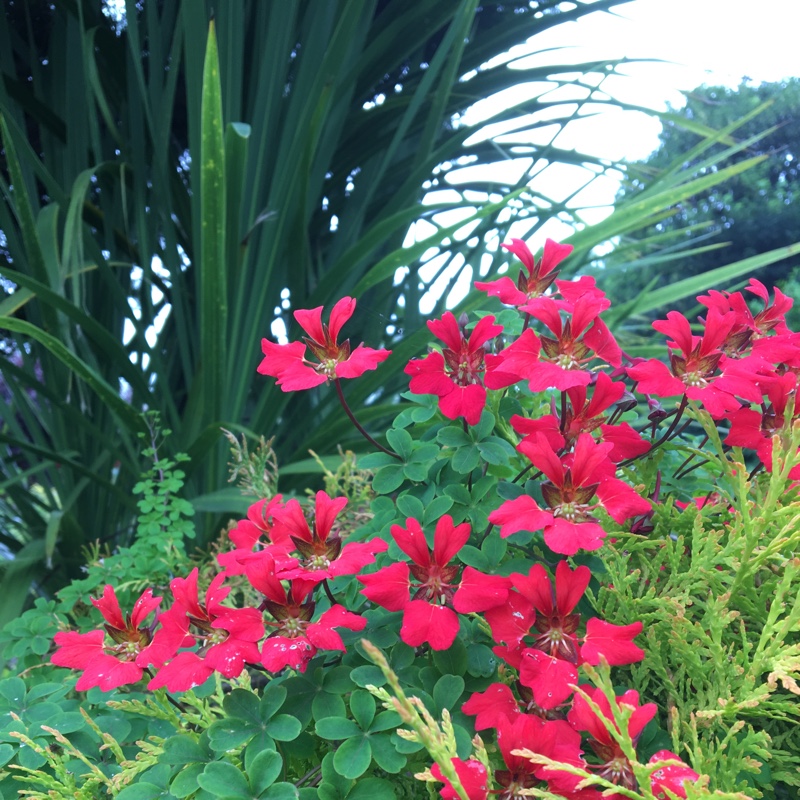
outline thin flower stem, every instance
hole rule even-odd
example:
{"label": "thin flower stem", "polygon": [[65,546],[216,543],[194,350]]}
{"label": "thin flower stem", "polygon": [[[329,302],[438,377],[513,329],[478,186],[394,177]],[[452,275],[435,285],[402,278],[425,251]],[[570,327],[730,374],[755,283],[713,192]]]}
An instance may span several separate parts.
{"label": "thin flower stem", "polygon": [[693,471],[709,463],[711,461],[708,459],[703,459],[705,460],[696,463],[683,470],[680,474],[676,472],[674,476],[674,480],[679,480],[685,477]]}
{"label": "thin flower stem", "polygon": [[562,435],[564,435],[565,431],[567,411],[567,395],[566,391],[561,390],[561,403],[560,422],[559,429]]}
{"label": "thin flower stem", "polygon": [[332,605],[336,605],[337,602],[329,586],[327,579],[322,581],[322,585],[325,592]]}
{"label": "thin flower stem", "polygon": [[659,440],[652,444],[649,450],[642,454],[623,461],[617,466],[622,467],[628,466],[644,456],[648,456],[672,437],[673,435],[678,436],[690,425],[692,420],[688,420],[676,433],[675,430],[682,417],[684,411],[688,403],[687,395],[683,395],[680,405],[676,412],[670,412],[670,415],[674,415],[671,425],[667,431]]}
{"label": "thin flower stem", "polygon": [[[526,467],[521,470],[512,480],[511,483],[516,483],[523,477],[531,470],[532,470],[535,465],[531,463]],[[539,471],[530,479],[534,479],[543,473]]]}
{"label": "thin flower stem", "polygon": [[363,427],[357,420],[346,401],[341,386],[340,381],[337,377],[334,382],[339,400],[345,412],[358,431],[375,447],[388,455],[401,461],[403,460],[401,456],[377,442]]}
{"label": "thin flower stem", "polygon": [[685,393],[682,398],[681,403],[673,420],[669,428],[662,438],[655,444],[651,450],[656,448],[665,442],[671,437],[679,422],[688,403],[688,398]]}
{"label": "thin flower stem", "polygon": [[[689,465],[691,461],[697,457],[697,453],[691,453],[675,471],[674,478],[677,479],[681,476],[682,471]],[[697,448],[698,449],[702,448],[708,440],[708,436],[707,433]],[[682,474],[687,474],[700,465],[696,465]],[[701,463],[707,463],[707,461]]]}

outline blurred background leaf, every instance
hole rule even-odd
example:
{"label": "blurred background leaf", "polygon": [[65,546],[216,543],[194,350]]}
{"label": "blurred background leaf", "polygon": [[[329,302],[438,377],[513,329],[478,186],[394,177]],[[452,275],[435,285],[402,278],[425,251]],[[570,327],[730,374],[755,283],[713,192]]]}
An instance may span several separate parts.
{"label": "blurred background leaf", "polygon": [[[515,222],[531,237],[555,219],[574,225],[576,250],[565,271],[588,270],[596,247],[644,228],[703,187],[744,170],[747,149],[704,130],[703,141],[722,143],[728,171],[712,174],[718,155],[705,153],[705,174],[667,170],[601,224],[589,227],[582,221],[581,190],[617,165],[561,145],[558,137],[572,121],[611,108],[628,108],[602,90],[620,62],[573,63],[556,50],[547,66],[515,63],[508,51],[536,34],[621,2],[418,0],[247,1],[215,3],[214,38],[208,40],[212,2],[188,0],[100,5],[88,0],[6,2],[0,26],[0,112],[3,155],[0,164],[0,257],[3,366],[0,390],[0,540],[6,573],[40,593],[50,593],[79,573],[84,545],[97,539],[108,548],[131,539],[136,508],[130,492],[140,471],[141,410],[158,409],[174,449],[191,454],[187,490],[205,516],[197,522],[200,534],[213,539],[224,517],[227,451],[219,427],[274,437],[285,491],[306,485],[308,447],[326,457],[358,442],[330,390],[285,394],[256,373],[261,337],[298,337],[291,310],[330,304],[356,291],[359,305],[344,333],[354,344],[389,345],[395,355],[378,370],[344,388],[364,425],[375,430],[396,411],[397,393],[408,386],[402,366],[428,342],[424,319],[463,298],[471,279],[510,263],[497,244]],[[556,198],[538,189],[536,177],[564,164],[583,177]],[[469,116],[468,109],[495,95],[504,97]]]}

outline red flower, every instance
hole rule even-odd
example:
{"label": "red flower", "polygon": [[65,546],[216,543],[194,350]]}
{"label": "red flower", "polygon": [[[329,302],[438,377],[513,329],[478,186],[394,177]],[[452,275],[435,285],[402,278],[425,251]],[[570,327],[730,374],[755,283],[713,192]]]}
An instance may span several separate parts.
{"label": "red flower", "polygon": [[[501,536],[505,537],[522,530],[535,531],[544,528],[544,540],[548,547],[556,553],[574,555],[579,549],[594,550],[601,546],[606,533],[590,512],[601,505],[616,522],[620,523],[631,517],[647,513],[651,507],[650,502],[640,496],[628,485],[614,477],[615,468],[607,456],[613,445],[609,443],[597,443],[590,434],[579,434],[574,453],[560,459],[545,435],[537,432],[531,441],[522,441],[518,447],[549,480],[540,486],[548,510],[541,509],[532,497],[525,495],[505,503],[489,515],[489,521],[501,526]],[[590,503],[596,495],[598,503]]]}
{"label": "red flower", "polygon": [[287,667],[303,672],[318,650],[346,650],[341,637],[334,629],[340,626],[355,631],[364,629],[366,619],[336,604],[322,614],[316,622],[312,621],[315,611],[315,603],[309,597],[315,585],[311,582],[297,579],[289,581],[288,589],[276,575],[274,559],[265,551],[259,558],[248,563],[246,567],[248,579],[253,587],[263,594],[265,598],[261,606],[274,618],[265,624],[274,630],[268,636],[262,648],[261,662],[268,671],[276,672]]}
{"label": "red flower", "polygon": [[287,555],[292,548],[292,544],[287,534],[281,535],[275,531],[275,513],[283,508],[282,496],[279,494],[269,500],[261,500],[248,507],[247,519],[241,520],[228,533],[229,538],[235,546],[234,550],[217,554],[217,560],[228,575],[245,574],[245,564],[263,550],[268,550],[277,561],[279,568],[286,568],[296,565],[296,560]]}
{"label": "red flower", "polygon": [[[486,800],[488,795],[487,782],[487,774],[485,766],[480,762],[474,759],[462,760],[458,758],[452,758],[451,760],[462,786],[467,794],[468,800]],[[445,786],[440,791],[441,797],[445,800],[460,800],[460,796],[453,788],[449,780],[444,777],[438,764],[434,763],[431,768],[431,772],[436,780],[444,782]]]}
{"label": "red flower", "polygon": [[784,295],[778,288],[774,287],[775,298],[774,303],[770,305],[768,292],[764,284],[752,277],[746,289],[763,300],[764,308],[754,316],[750,310],[741,292],[730,293],[711,290],[708,295],[697,297],[698,302],[722,315],[732,310],[736,314],[735,323],[720,347],[728,353],[734,354],[746,351],[754,339],[764,337],[774,329],[780,336],[790,333],[785,321],[785,315],[793,307],[793,300]]}
{"label": "red flower", "polygon": [[654,771],[651,775],[651,790],[658,800],[668,800],[667,790],[679,798],[686,798],[686,792],[684,785],[686,781],[696,782],[700,776],[673,753],[667,750],[660,750],[651,757],[648,763],[652,765],[664,761],[673,760],[680,763],[662,767]]}
{"label": "red flower", "polygon": [[462,705],[461,710],[466,714],[476,716],[474,726],[476,731],[492,728],[498,728],[500,720],[504,719],[511,722],[521,714],[519,704],[508,685],[499,683],[493,683],[483,692],[476,692],[472,694],[469,700]]}
{"label": "red flower", "polygon": [[[786,372],[768,383],[765,390],[770,401],[770,406],[762,405],[760,412],[747,408],[740,409],[731,416],[731,427],[724,444],[755,449],[758,457],[765,466],[768,472],[772,471],[773,436],[782,434],[786,409],[790,400],[796,396],[797,376],[791,372]],[[800,468],[796,467],[788,475],[793,479],[800,477]]]}
{"label": "red flower", "polygon": [[[221,601],[229,594],[231,588],[221,586],[225,578],[225,573],[217,575],[206,590],[205,603],[198,602],[198,571],[196,567],[186,579],[176,578],[169,584],[176,600],[171,609],[160,616],[161,627],[155,635],[151,649],[172,659],[148,684],[149,690],[165,686],[172,692],[185,691],[203,683],[215,670],[227,678],[238,677],[246,663],[256,664],[261,660],[257,643],[264,637],[264,626],[261,613],[256,608],[232,608],[221,605]],[[183,652],[172,658],[178,647],[188,647],[200,643],[199,652]],[[173,652],[167,655],[173,646]]]}
{"label": "red flower", "polygon": [[404,371],[411,376],[410,389],[414,394],[433,394],[438,396],[440,410],[449,420],[463,417],[469,425],[477,425],[486,403],[486,387],[493,389],[503,388],[516,382],[519,377],[498,371],[499,357],[487,354],[484,345],[503,331],[502,326],[495,324],[493,315],[485,316],[477,323],[468,338],[451,312],[446,312],[440,320],[427,321],[428,328],[447,345],[442,352],[434,351],[424,358],[411,360]]}
{"label": "red flower", "polygon": [[608,441],[614,445],[608,456],[615,463],[641,455],[651,447],[627,422],[613,425],[605,424],[604,411],[621,400],[625,392],[625,384],[613,382],[607,374],[600,372],[597,377],[591,398],[587,403],[587,386],[576,386],[565,390],[569,401],[564,409],[563,421],[554,406],[551,414],[535,419],[529,419],[515,414],[509,421],[516,432],[527,435],[522,441],[534,441],[532,434],[543,433],[554,450],[572,449],[580,434],[600,431],[602,441]]}
{"label": "red flower", "polygon": [[[573,728],[579,731],[586,731],[591,738],[590,745],[601,761],[601,765],[592,768],[607,780],[630,789],[636,789],[637,783],[630,764],[616,740],[611,734],[603,721],[596,716],[582,695],[576,694],[568,719]],[[622,696],[615,699],[618,707],[624,705],[631,707],[634,711],[628,722],[628,734],[635,745],[641,733],[650,720],[655,716],[658,707],[652,702],[639,707],[639,695],[635,690],[629,690]],[[619,731],[613,717],[608,699],[599,688],[581,686],[581,688],[600,710],[605,719]]]}
{"label": "red flower", "polygon": [[741,407],[737,395],[751,402],[760,402],[763,394],[756,384],[758,377],[753,369],[762,365],[760,359],[752,362],[747,359],[726,360],[721,347],[736,323],[736,315],[733,311],[723,314],[712,308],[707,316],[705,329],[702,337],[693,336],[687,319],[677,311],[668,312],[666,320],[659,320],[653,323],[654,329],[673,338],[668,344],[674,351],[669,353],[670,367],[655,358],[628,368],[628,375],[636,381],[640,392],[661,397],[686,395],[690,399],[700,401],[713,418],[718,419]]}
{"label": "red flower", "polygon": [[388,546],[383,540],[376,538],[368,542],[351,542],[343,545],[341,537],[334,527],[336,517],[348,502],[344,497],[332,498],[322,491],[316,493],[313,530],[298,500],[289,500],[284,508],[275,512],[275,521],[271,535],[274,541],[288,542],[288,550],[295,549],[299,552],[299,564],[279,571],[280,579],[301,578],[314,584],[343,575],[355,574],[368,564],[374,562],[376,553],[385,551]]}
{"label": "red flower", "polygon": [[524,756],[513,755],[513,751],[527,749],[556,761],[580,767],[585,766],[581,760],[580,735],[563,720],[544,720],[539,717],[523,714],[512,720],[501,720],[498,726],[498,747],[508,769],[495,771],[495,779],[504,789],[500,796],[511,798],[522,797],[519,791],[534,786],[538,780],[557,781],[559,774],[568,775],[534,763]]}
{"label": "red flower", "polygon": [[[389,356],[391,351],[368,348],[361,344],[351,352],[349,340],[338,343],[338,335],[345,322],[351,318],[356,306],[356,300],[346,296],[333,305],[328,326],[321,322],[322,306],[309,310],[296,310],[293,316],[307,334],[303,342],[293,342],[281,346],[262,338],[262,350],[265,357],[257,369],[259,373],[278,378],[277,384],[286,392],[311,388],[331,380],[358,377],[366,371],[374,369]],[[309,361],[304,357],[307,346],[318,361]]]}
{"label": "red flower", "polygon": [[[599,314],[611,305],[607,299],[596,294],[581,295],[574,304],[549,298],[542,298],[522,308],[547,326],[554,335],[537,337],[529,328],[513,343],[498,354],[502,360],[499,369],[519,375],[521,379],[528,380],[530,390],[536,392],[551,388],[564,390],[577,386],[587,386],[592,379],[586,364],[594,358],[599,358],[616,367],[621,364],[621,350]],[[568,311],[569,318],[562,323],[561,310]]]}
{"label": "red flower", "polygon": [[[470,526],[467,522],[454,527],[452,517],[445,515],[437,522],[434,538],[434,547],[432,555],[419,522],[411,517],[406,520],[407,529],[395,524],[390,531],[401,550],[412,559],[412,564],[398,562],[375,573],[357,577],[366,587],[360,591],[370,600],[391,611],[403,611],[404,616],[400,636],[407,645],[416,647],[427,641],[435,651],[451,647],[459,629],[458,613],[485,611],[506,601],[510,584],[507,578],[485,575],[467,566],[459,578],[460,566],[449,563],[470,537]],[[411,575],[419,583],[411,584]],[[409,593],[413,588],[413,597],[409,600]]]}
{"label": "red flower", "polygon": [[520,306],[544,294],[559,274],[554,268],[574,250],[573,246],[559,244],[548,238],[545,243],[541,260],[537,264],[531,251],[523,240],[512,238],[511,244],[503,244],[502,247],[515,254],[527,271],[527,275],[520,269],[516,286],[510,277],[506,276],[492,282],[475,282],[475,287],[491,296],[498,297],[504,304]]}
{"label": "red flower", "polygon": [[[113,586],[106,585],[101,599],[92,598],[92,602],[100,611],[105,620],[104,631],[98,630],[83,634],[71,631],[57,633],[53,639],[58,648],[51,658],[52,664],[84,671],[76,685],[77,691],[85,691],[96,686],[105,691],[140,680],[145,667],[151,662],[148,647],[152,639],[152,628],[141,625],[149,614],[156,610],[162,598],[152,596],[152,589],[147,589],[136,602],[131,614],[123,616]],[[105,633],[111,638],[113,644],[105,645]]]}

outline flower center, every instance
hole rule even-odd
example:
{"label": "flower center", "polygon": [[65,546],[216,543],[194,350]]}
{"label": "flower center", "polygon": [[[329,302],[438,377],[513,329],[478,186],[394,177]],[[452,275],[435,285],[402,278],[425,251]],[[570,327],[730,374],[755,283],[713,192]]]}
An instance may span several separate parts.
{"label": "flower center", "polygon": [[292,638],[296,637],[302,634],[305,624],[303,621],[293,617],[290,617],[283,621],[282,627],[283,631],[287,637]]}
{"label": "flower center", "polygon": [[330,565],[330,561],[325,554],[317,554],[308,559],[305,565],[308,570],[326,570]]}
{"label": "flower center", "polygon": [[698,372],[687,372],[682,377],[683,382],[687,387],[702,388],[707,387],[708,382],[702,374]]}

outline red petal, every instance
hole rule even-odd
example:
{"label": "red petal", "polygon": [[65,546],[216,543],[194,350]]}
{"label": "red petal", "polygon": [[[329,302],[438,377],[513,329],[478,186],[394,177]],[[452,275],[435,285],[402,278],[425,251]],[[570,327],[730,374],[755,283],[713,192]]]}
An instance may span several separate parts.
{"label": "red petal", "polygon": [[97,686],[103,691],[109,691],[120,686],[138,682],[142,678],[143,670],[132,662],[122,662],[109,655],[101,654],[94,659],[88,664],[84,673],[76,684],[76,691],[84,691]]}
{"label": "red petal", "polygon": [[429,329],[434,335],[445,343],[449,349],[459,353],[463,340],[463,336],[456,319],[452,312],[447,311],[443,314],[441,319],[428,321],[427,325]]}
{"label": "red petal", "polygon": [[391,611],[399,611],[404,609],[409,602],[410,571],[407,562],[397,562],[372,574],[358,576],[358,580],[366,587],[360,592],[371,601]]}
{"label": "red petal", "polygon": [[505,719],[511,722],[521,713],[518,703],[508,685],[499,683],[493,683],[483,692],[473,693],[469,700],[461,706],[462,712],[469,715],[476,715],[474,726],[477,731],[497,727],[498,720]]}
{"label": "red petal", "polygon": [[300,309],[293,312],[293,316],[310,338],[321,345],[325,346],[325,337],[321,319],[322,315],[323,307],[320,306],[310,310]]}
{"label": "red petal", "polygon": [[492,637],[495,642],[503,642],[512,647],[516,647],[530,631],[536,619],[535,610],[530,600],[517,592],[509,591],[506,604],[490,609],[485,612],[484,616],[492,631]]}
{"label": "red petal", "polygon": [[481,573],[471,567],[465,567],[458,589],[453,598],[453,606],[458,613],[484,612],[507,602],[511,582],[509,578]]}
{"label": "red petal", "polygon": [[555,579],[556,607],[559,614],[563,616],[571,613],[580,601],[591,579],[591,570],[585,565],[578,566],[575,570],[571,570],[567,561],[563,560],[556,566]]}
{"label": "red petal", "polygon": [[359,345],[350,355],[345,361],[338,362],[335,367],[335,373],[337,377],[346,379],[355,378],[361,376],[364,372],[376,369],[378,365],[387,359],[392,352],[384,349],[375,349]]}
{"label": "red petal", "polygon": [[520,673],[520,682],[533,690],[534,700],[538,706],[544,709],[552,709],[563,703],[573,692],[571,685],[578,684],[578,674],[575,666],[568,662],[554,657],[535,649],[527,649],[523,655]]}
{"label": "red petal", "polygon": [[600,662],[601,655],[612,666],[629,664],[643,660],[645,652],[633,643],[633,639],[642,631],[643,625],[641,620],[625,626],[615,625],[596,618],[587,620],[586,633],[581,650],[581,658],[587,663],[596,667]]}
{"label": "red petal", "polygon": [[544,529],[544,541],[553,552],[569,556],[574,555],[579,549],[590,550],[595,550],[600,548],[606,533],[599,524],[590,522],[578,523],[571,523],[561,518],[556,518],[553,523]]}
{"label": "red petal", "polygon": [[477,425],[486,404],[486,392],[483,386],[476,384],[465,386],[453,384],[451,391],[440,397],[439,407],[443,415],[450,419],[464,418],[468,425]]}
{"label": "red petal", "polygon": [[486,292],[491,297],[498,297],[503,304],[512,305],[518,306],[526,303],[528,299],[526,294],[519,290],[511,278],[504,276],[497,280],[490,282],[474,282],[475,289]]}
{"label": "red petal", "polygon": [[[487,782],[487,774],[485,766],[474,758],[464,762],[458,758],[452,758],[451,760],[462,786],[466,793],[468,800],[486,800],[488,795]],[[434,763],[431,768],[431,772],[436,779],[444,782],[445,786],[440,789],[440,794],[443,800],[460,800],[460,796],[453,788],[449,781],[442,774],[438,764]]]}
{"label": "red petal", "polygon": [[334,306],[331,312],[328,325],[328,331],[332,341],[337,342],[339,333],[343,325],[351,318],[356,306],[356,299],[349,297],[342,297]]}
{"label": "red petal", "polygon": [[91,598],[92,603],[101,613],[103,617],[110,626],[118,630],[125,630],[127,626],[114,590],[111,585],[105,585],[102,598]]}
{"label": "red petal", "polygon": [[501,526],[500,535],[504,538],[520,531],[536,531],[551,523],[553,519],[552,513],[540,509],[533,498],[524,495],[516,499],[507,501],[489,515],[489,521],[493,524]]}
{"label": "red petal", "polygon": [[474,353],[481,349],[486,342],[499,335],[503,332],[503,326],[499,324],[495,324],[495,317],[492,315],[487,315],[479,320],[470,334],[468,342],[468,349],[470,353]]}
{"label": "red petal", "polygon": [[454,526],[453,519],[450,515],[444,515],[437,522],[434,537],[433,562],[441,567],[445,566],[467,542],[471,532],[470,523],[464,523]]}
{"label": "red petal", "polygon": [[148,690],[153,690],[163,687],[174,693],[186,691],[203,684],[214,671],[212,667],[203,662],[195,652],[183,652],[178,655],[168,664],[160,669],[155,676],[147,685]]}
{"label": "red petal", "polygon": [[455,639],[460,626],[457,614],[450,608],[438,605],[434,605],[423,600],[412,600],[406,606],[400,635],[403,642],[412,647],[417,647],[428,642],[433,650],[444,650],[450,647]]}
{"label": "red petal", "polygon": [[58,666],[82,670],[95,658],[103,654],[103,650],[105,635],[103,630],[96,630],[83,634],[73,631],[63,631],[55,634],[54,641],[58,648],[51,657],[51,663]]}
{"label": "red petal", "polygon": [[314,526],[317,536],[320,540],[325,541],[334,523],[336,517],[346,506],[348,501],[346,497],[331,498],[325,491],[320,491],[316,493]]}

